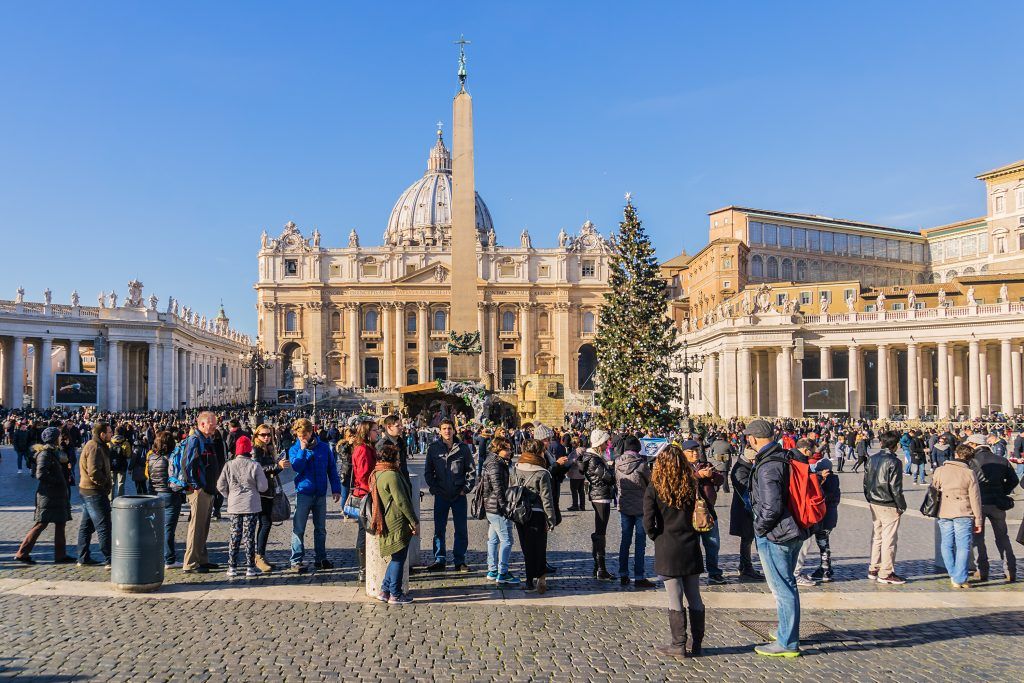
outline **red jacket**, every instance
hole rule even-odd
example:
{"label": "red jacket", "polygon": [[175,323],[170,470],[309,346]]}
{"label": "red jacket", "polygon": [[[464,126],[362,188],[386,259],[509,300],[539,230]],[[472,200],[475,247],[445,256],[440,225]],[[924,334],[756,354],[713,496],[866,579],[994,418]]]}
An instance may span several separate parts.
{"label": "red jacket", "polygon": [[352,494],[358,497],[365,496],[369,491],[369,477],[375,468],[377,458],[375,448],[370,444],[363,444],[355,446],[352,456],[353,480],[353,489]]}

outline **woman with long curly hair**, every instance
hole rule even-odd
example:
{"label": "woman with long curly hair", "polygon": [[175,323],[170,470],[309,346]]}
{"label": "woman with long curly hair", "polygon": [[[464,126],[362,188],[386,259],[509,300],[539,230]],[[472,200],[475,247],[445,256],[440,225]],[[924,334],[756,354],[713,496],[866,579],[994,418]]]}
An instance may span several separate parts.
{"label": "woman with long curly hair", "polygon": [[[669,621],[672,639],[670,645],[656,647],[660,653],[671,656],[700,656],[705,627],[705,609],[699,591],[699,576],[704,570],[699,533],[693,528],[693,516],[698,486],[694,472],[679,446],[671,444],[658,455],[653,469],[651,482],[646,491],[644,501],[644,526],[648,535],[655,543],[655,571],[663,577],[669,600]],[[684,596],[691,624],[692,647],[686,651],[687,633],[687,613],[683,609]]]}

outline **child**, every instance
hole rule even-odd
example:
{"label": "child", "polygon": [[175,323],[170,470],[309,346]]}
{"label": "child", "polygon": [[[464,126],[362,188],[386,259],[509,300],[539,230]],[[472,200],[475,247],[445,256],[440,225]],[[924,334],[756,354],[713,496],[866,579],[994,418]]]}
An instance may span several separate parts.
{"label": "child", "polygon": [[255,567],[255,542],[256,524],[262,507],[259,493],[268,490],[268,481],[261,466],[253,460],[251,440],[246,436],[241,436],[236,440],[235,449],[236,457],[227,462],[217,482],[217,488],[227,501],[227,513],[232,516],[232,526],[228,551],[229,559],[227,573],[228,578],[237,576],[237,559],[240,543],[244,533],[246,560],[246,577],[259,576],[261,572]]}
{"label": "child", "polygon": [[820,477],[822,490],[825,499],[826,513],[819,527],[814,534],[814,538],[819,549],[821,558],[819,568],[810,575],[811,580],[829,582],[833,581],[833,571],[831,563],[830,534],[837,524],[838,516],[838,507],[841,495],[838,476],[832,472],[832,463],[825,458],[818,461],[814,467],[814,472]]}

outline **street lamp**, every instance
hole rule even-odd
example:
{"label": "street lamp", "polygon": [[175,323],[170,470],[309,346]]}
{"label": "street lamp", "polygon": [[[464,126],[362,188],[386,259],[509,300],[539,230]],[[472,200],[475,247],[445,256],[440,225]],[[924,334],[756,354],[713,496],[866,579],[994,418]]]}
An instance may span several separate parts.
{"label": "street lamp", "polygon": [[313,404],[312,419],[315,424],[316,421],[317,387],[327,382],[327,377],[322,373],[318,373],[316,370],[316,365],[314,363],[314,373],[307,373],[302,376],[305,384],[313,387]]}
{"label": "street lamp", "polygon": [[684,417],[689,417],[690,413],[689,405],[690,389],[690,375],[701,371],[703,367],[706,357],[700,354],[690,355],[688,351],[688,342],[684,340],[682,346],[682,354],[681,358],[677,357],[676,361],[672,368],[672,372],[678,373],[683,375],[682,385],[683,393],[683,411]]}
{"label": "street lamp", "polygon": [[254,370],[255,379],[254,383],[253,424],[254,429],[256,425],[259,391],[259,380],[261,372],[272,367],[275,361],[279,359],[279,354],[267,352],[262,347],[261,343],[257,341],[257,345],[239,353],[238,357],[242,368]]}

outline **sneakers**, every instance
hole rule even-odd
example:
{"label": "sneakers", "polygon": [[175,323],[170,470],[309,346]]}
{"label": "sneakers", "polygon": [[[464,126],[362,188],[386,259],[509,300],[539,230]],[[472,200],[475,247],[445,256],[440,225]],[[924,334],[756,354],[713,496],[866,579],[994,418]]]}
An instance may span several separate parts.
{"label": "sneakers", "polygon": [[412,598],[406,595],[391,595],[388,601],[388,605],[405,605],[409,604],[413,602]]}
{"label": "sneakers", "polygon": [[726,585],[730,582],[722,575],[716,575],[714,576],[708,576],[708,585]]}
{"label": "sneakers", "polygon": [[748,568],[740,573],[740,580],[746,581],[761,582],[765,581],[765,577],[759,572],[752,568]]}
{"label": "sneakers", "polygon": [[901,577],[894,573],[887,576],[877,578],[878,583],[893,585],[902,585],[906,583],[906,579]]}
{"label": "sneakers", "polygon": [[798,586],[811,587],[816,586],[817,582],[809,576],[804,574],[796,575],[796,583]]}
{"label": "sneakers", "polygon": [[498,585],[509,586],[518,586],[520,583],[520,579],[514,575],[510,573],[505,573],[497,576],[496,581]]}
{"label": "sneakers", "polygon": [[299,563],[291,565],[291,569],[295,572],[299,574],[303,574],[307,573],[309,569],[307,564],[302,563]]}
{"label": "sneakers", "polygon": [[634,581],[634,587],[638,589],[647,589],[656,588],[656,584],[645,578],[641,578]]}
{"label": "sneakers", "polygon": [[524,585],[524,591],[529,593],[536,592],[536,586],[533,580],[527,579]]}
{"label": "sneakers", "polygon": [[377,600],[384,603],[388,603],[391,596],[389,592],[381,591],[375,596]]}
{"label": "sneakers", "polygon": [[262,572],[258,568],[254,567],[250,567],[246,569],[245,576],[247,578],[252,578],[261,576]]}
{"label": "sneakers", "polygon": [[102,563],[100,561],[89,558],[84,559],[80,559],[76,562],[78,567],[89,566],[98,566]]}
{"label": "sneakers", "polygon": [[878,579],[878,570],[869,570],[867,574],[867,578],[870,580],[877,581]]}
{"label": "sneakers", "polygon": [[833,574],[831,570],[826,573],[821,567],[820,567],[811,574],[810,573],[810,578],[816,581],[828,583],[833,581]]}
{"label": "sneakers", "polygon": [[455,565],[455,571],[462,573],[468,573],[471,571],[469,566],[465,563],[462,563]]}
{"label": "sneakers", "polygon": [[319,561],[314,562],[314,568],[320,570],[328,570],[334,567],[333,563],[326,559]]}
{"label": "sneakers", "polygon": [[971,588],[971,584],[967,583],[959,584],[955,582],[951,581],[951,584],[954,589],[967,589]]}
{"label": "sneakers", "polygon": [[496,581],[499,575],[496,570],[489,570],[486,575],[486,578],[491,581]]}
{"label": "sneakers", "polygon": [[229,578],[234,578],[238,576],[238,570],[234,567],[229,567],[226,571],[226,576]]}
{"label": "sneakers", "polygon": [[547,589],[546,576],[542,575],[537,580],[536,591],[538,595],[546,594]]}
{"label": "sneakers", "polygon": [[801,653],[800,649],[789,650],[783,647],[775,641],[768,644],[755,646],[754,650],[757,654],[768,657],[783,657],[788,658],[799,657]]}

